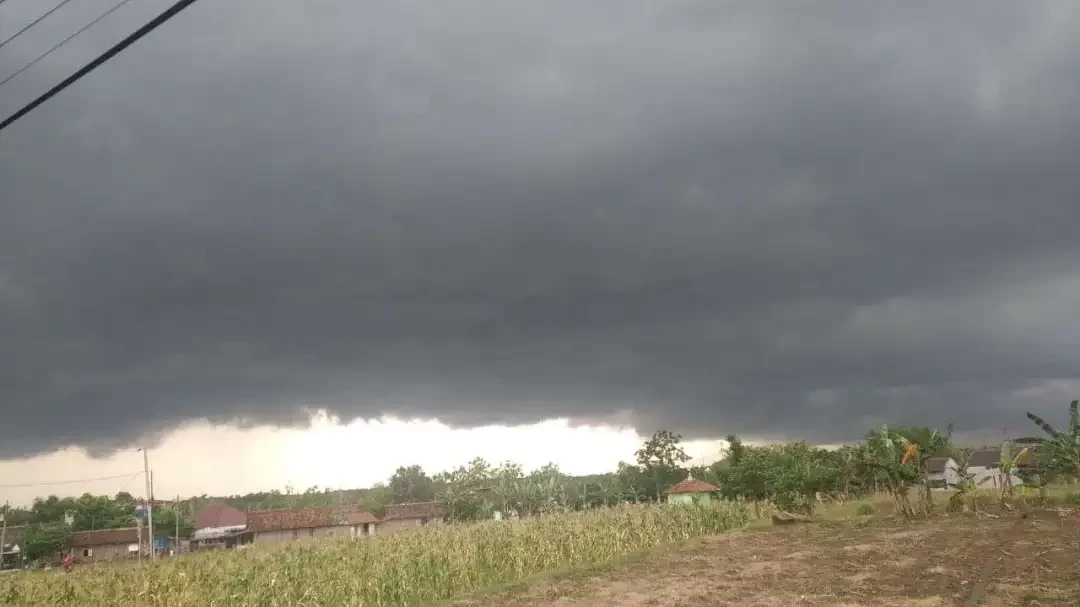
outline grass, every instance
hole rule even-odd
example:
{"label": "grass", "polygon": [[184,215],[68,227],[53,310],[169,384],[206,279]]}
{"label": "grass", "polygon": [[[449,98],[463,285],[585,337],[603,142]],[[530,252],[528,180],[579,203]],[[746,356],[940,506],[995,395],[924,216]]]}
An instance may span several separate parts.
{"label": "grass", "polygon": [[577,571],[596,570],[608,563],[628,559],[657,546],[743,527],[754,515],[749,505],[725,502],[701,507],[630,506],[515,521],[427,527],[413,532],[366,539],[330,539],[236,551],[217,551],[168,560],[141,567],[94,567],[79,569],[69,574],[50,572],[11,576],[0,579],[0,605],[66,605],[214,606],[389,606],[422,605],[462,596],[550,572],[567,577]]}

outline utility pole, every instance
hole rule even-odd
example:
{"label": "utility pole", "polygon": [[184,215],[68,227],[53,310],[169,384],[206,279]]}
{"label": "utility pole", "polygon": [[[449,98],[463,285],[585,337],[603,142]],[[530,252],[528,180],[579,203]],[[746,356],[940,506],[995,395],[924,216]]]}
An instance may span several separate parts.
{"label": "utility pole", "polygon": [[178,494],[174,502],[175,535],[174,538],[174,555],[178,556],[180,552],[180,546],[179,542],[180,538],[179,534],[180,530],[180,516],[179,503],[180,499]]}
{"label": "utility pole", "polygon": [[147,498],[146,501],[146,512],[150,549],[151,561],[156,561],[156,554],[153,547],[154,537],[153,531],[152,508],[152,481],[148,461],[147,449],[145,447],[140,449],[143,454],[144,471],[145,489]]}
{"label": "utility pole", "polygon": [[3,555],[4,551],[7,522],[7,515],[9,504],[6,500],[2,511],[0,511],[0,569],[3,569]]}

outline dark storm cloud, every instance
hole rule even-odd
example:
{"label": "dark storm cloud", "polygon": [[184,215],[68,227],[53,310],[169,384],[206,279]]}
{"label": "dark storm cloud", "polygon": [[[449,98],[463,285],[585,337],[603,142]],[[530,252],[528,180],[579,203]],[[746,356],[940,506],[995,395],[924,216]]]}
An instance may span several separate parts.
{"label": "dark storm cloud", "polygon": [[[392,414],[436,417],[455,424],[517,423],[558,416],[594,421],[628,411],[643,432],[663,424],[700,437],[736,432],[827,441],[849,438],[882,421],[952,422],[967,433],[1021,424],[1025,408],[1054,411],[1080,384],[1080,238],[1080,88],[1080,9],[1072,2],[953,6],[843,2],[803,7],[781,2],[337,2],[202,2],[0,136],[0,383],[4,404],[0,455],[18,456],[74,443],[102,449],[193,419],[285,424],[303,422],[307,406],[325,406],[344,417]],[[0,105],[9,112],[139,23],[144,16],[121,18],[0,92]],[[0,55],[0,67],[9,71],[33,54],[32,39]],[[30,2],[11,0],[0,11],[27,19]]]}

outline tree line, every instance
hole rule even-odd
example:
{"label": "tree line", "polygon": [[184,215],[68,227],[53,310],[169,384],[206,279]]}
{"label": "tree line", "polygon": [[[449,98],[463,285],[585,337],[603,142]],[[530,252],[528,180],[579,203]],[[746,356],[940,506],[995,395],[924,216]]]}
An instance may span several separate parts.
{"label": "tree line", "polygon": [[[914,517],[932,508],[928,464],[933,457],[952,456],[960,483],[956,499],[959,504],[976,486],[966,470],[969,450],[953,445],[950,429],[882,426],[868,433],[863,441],[831,450],[799,442],[761,446],[744,444],[738,436],[727,436],[727,450],[721,459],[707,466],[691,466],[678,434],[661,429],[643,443],[632,462],[620,462],[613,472],[584,476],[567,475],[552,463],[530,472],[512,462],[494,465],[481,458],[433,475],[416,465],[399,467],[388,481],[366,489],[336,490],[311,487],[301,492],[291,488],[216,498],[204,495],[182,502],[180,509],[154,508],[155,536],[172,536],[179,516],[182,538],[193,531],[192,513],[212,502],[224,502],[243,510],[360,505],[380,516],[387,505],[438,500],[445,503],[452,521],[488,520],[495,514],[524,516],[620,504],[661,501],[667,488],[691,476],[716,485],[724,498],[771,503],[783,510],[811,512],[820,499],[847,500],[874,492],[887,492],[903,514]],[[136,499],[124,491],[114,496],[49,497],[36,499],[29,508],[8,511],[8,525],[27,524],[27,550],[42,554],[69,537],[71,532],[132,526]],[[1028,416],[1044,434],[1035,453],[1003,443],[1000,467],[1005,479],[1013,473],[1039,488],[1061,480],[1077,480],[1080,469],[1080,413],[1077,400],[1069,405],[1069,425],[1061,431],[1030,412]],[[919,487],[919,495],[912,501],[911,487]],[[65,523],[65,514],[74,517],[70,526]]]}

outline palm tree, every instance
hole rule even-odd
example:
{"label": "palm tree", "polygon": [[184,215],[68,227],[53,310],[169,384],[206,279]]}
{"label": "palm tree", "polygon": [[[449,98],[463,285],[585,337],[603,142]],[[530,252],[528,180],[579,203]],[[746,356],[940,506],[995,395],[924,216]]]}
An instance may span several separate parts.
{"label": "palm tree", "polygon": [[1061,431],[1056,429],[1040,417],[1030,412],[1025,414],[1048,435],[1047,439],[1040,444],[1037,453],[1040,467],[1050,473],[1076,479],[1080,476],[1080,409],[1080,401],[1074,400],[1069,405],[1069,424],[1067,430]]}

